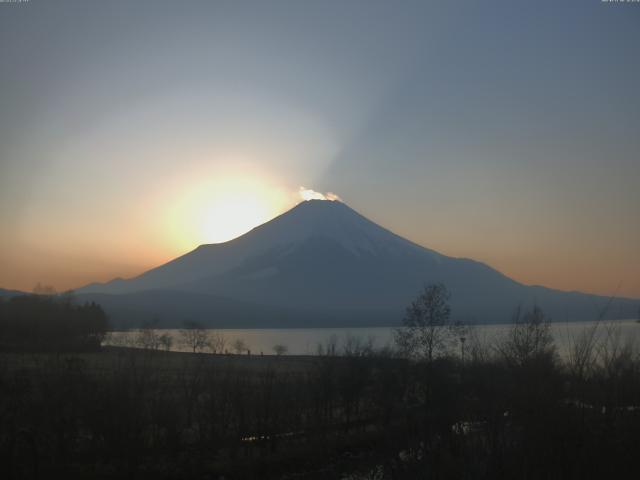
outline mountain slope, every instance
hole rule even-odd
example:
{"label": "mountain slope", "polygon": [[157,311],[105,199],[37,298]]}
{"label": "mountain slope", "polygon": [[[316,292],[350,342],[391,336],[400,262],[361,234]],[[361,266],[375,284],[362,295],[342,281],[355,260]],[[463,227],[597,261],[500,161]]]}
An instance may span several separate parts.
{"label": "mountain slope", "polygon": [[166,288],[185,284],[240,268],[253,259],[269,256],[283,256],[310,239],[322,238],[329,239],[356,256],[366,253],[380,254],[387,253],[402,255],[412,250],[430,254],[434,263],[445,257],[414,244],[371,222],[340,202],[312,200],[301,203],[289,211],[231,241],[218,244],[202,245],[191,252],[130,280],[117,279],[105,284],[92,284],[79,290],[83,292],[127,293],[149,289]]}
{"label": "mountain slope", "polygon": [[[443,282],[451,290],[453,314],[456,319],[489,322],[506,322],[517,305],[536,302],[557,320],[582,320],[596,317],[597,305],[604,305],[606,298],[522,285],[477,261],[449,257],[415,244],[375,224],[342,203],[316,200],[303,202],[284,214],[229,242],[202,246],[187,254],[130,280],[119,279],[105,284],[94,284],[79,290],[83,294],[104,293],[114,295],[129,294],[117,301],[140,306],[140,292],[163,290],[163,299],[174,299],[170,309],[144,304],[144,312],[154,311],[176,319],[179,312],[189,312],[196,317],[217,316],[242,318],[241,324],[272,326],[280,318],[301,326],[318,323],[318,318],[340,324],[395,324],[401,318],[403,309],[426,283]],[[620,318],[631,318],[638,302],[620,299],[611,315]],[[236,303],[233,308],[221,308],[220,297]],[[203,306],[194,310],[193,304]]]}

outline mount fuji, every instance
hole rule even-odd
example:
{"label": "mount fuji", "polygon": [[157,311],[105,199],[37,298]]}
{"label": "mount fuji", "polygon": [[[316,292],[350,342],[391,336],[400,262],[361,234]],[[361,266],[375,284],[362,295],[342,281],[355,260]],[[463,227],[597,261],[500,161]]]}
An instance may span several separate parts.
{"label": "mount fuji", "polygon": [[[287,212],[235,239],[225,243],[205,245],[132,279],[116,279],[103,284],[91,284],[76,291],[80,298],[101,303],[118,326],[133,326],[156,317],[163,326],[175,326],[185,319],[197,320],[211,327],[294,327],[395,325],[400,322],[405,308],[425,284],[436,282],[444,283],[451,292],[452,317],[457,320],[485,323],[508,322],[515,308],[536,303],[555,321],[593,320],[608,298],[576,292],[565,292],[538,286],[526,286],[477,261],[446,256],[411,242],[370,221],[340,201],[309,200],[302,202]],[[633,318],[640,300],[616,299],[608,313],[608,318]]]}

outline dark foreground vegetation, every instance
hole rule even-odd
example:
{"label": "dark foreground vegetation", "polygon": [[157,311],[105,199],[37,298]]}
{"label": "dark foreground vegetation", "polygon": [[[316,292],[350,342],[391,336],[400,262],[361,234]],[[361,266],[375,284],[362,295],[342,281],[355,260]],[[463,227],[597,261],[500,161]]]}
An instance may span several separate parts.
{"label": "dark foreground vegetation", "polygon": [[640,363],[621,351],[612,354],[603,366],[560,365],[551,355],[511,361],[497,354],[488,357],[440,358],[431,362],[415,362],[356,352],[347,357],[257,357],[192,354],[114,348],[98,354],[3,354],[0,372],[0,459],[4,478],[220,478],[340,478],[351,472],[355,478],[636,478],[640,413]]}
{"label": "dark foreground vegetation", "polygon": [[541,310],[520,314],[511,333],[493,346],[483,346],[469,330],[430,329],[444,318],[446,302],[436,301],[444,310],[432,310],[434,322],[424,321],[417,305],[409,326],[419,336],[399,338],[407,349],[402,357],[389,351],[375,351],[367,344],[352,338],[341,347],[324,345],[318,357],[260,356],[165,352],[160,349],[107,348],[96,353],[8,352],[0,354],[0,470],[6,479],[59,478],[176,478],[321,478],[548,479],[637,478],[640,428],[640,362],[634,350],[614,334],[596,338],[594,330],[584,331],[565,362],[558,359]]}
{"label": "dark foreground vegetation", "polygon": [[94,303],[79,305],[75,303],[72,294],[60,295],[21,295],[6,299],[0,298],[0,349],[6,351],[33,351],[37,352],[48,351],[98,351],[108,329],[107,318],[102,308]]}

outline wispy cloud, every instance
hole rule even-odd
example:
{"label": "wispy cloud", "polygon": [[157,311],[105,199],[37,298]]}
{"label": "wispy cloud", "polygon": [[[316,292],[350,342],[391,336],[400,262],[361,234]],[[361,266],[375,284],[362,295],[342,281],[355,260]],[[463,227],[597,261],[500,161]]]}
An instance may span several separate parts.
{"label": "wispy cloud", "polygon": [[308,189],[303,186],[299,187],[299,194],[302,200],[317,200],[338,201],[342,201],[340,197],[336,194],[332,192],[328,192],[323,194],[312,189]]}

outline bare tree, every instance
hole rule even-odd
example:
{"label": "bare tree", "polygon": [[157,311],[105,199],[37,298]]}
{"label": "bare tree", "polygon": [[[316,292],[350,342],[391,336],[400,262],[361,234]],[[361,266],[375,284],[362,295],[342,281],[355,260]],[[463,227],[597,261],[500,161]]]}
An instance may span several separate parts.
{"label": "bare tree", "polygon": [[226,345],[226,339],[221,333],[217,332],[210,332],[209,337],[208,348],[211,353],[215,354],[219,354],[223,353]]}
{"label": "bare tree", "polygon": [[233,348],[236,354],[240,354],[246,351],[247,350],[247,346],[243,339],[236,339],[232,344],[232,348]]}
{"label": "bare tree", "polygon": [[273,351],[279,356],[286,354],[288,350],[288,348],[286,345],[278,344],[273,346]]}
{"label": "bare tree", "polygon": [[601,339],[597,349],[599,363],[605,374],[610,378],[616,377],[618,371],[633,362],[634,354],[634,337],[624,337],[618,324],[613,323],[604,324],[603,338]]}
{"label": "bare tree", "polygon": [[156,317],[151,320],[146,321],[138,331],[134,341],[136,347],[151,350],[158,350],[161,345],[160,336],[155,327],[158,325],[159,321]]}
{"label": "bare tree", "polygon": [[395,341],[401,351],[409,356],[425,359],[431,362],[435,356],[445,351],[452,332],[447,328],[450,320],[449,292],[443,284],[433,284],[424,287],[424,289],[408,308],[403,321],[403,326],[395,330]]}
{"label": "bare tree", "polygon": [[337,353],[338,338],[337,335],[333,334],[324,342],[326,343],[319,342],[317,346],[317,356],[335,356]]}
{"label": "bare tree", "polygon": [[506,338],[501,341],[496,347],[498,351],[510,364],[522,366],[533,360],[552,357],[555,352],[554,340],[550,330],[550,323],[540,307],[534,306],[531,310],[522,314],[522,308],[518,307],[514,315],[513,325]]}
{"label": "bare tree", "polygon": [[374,351],[375,338],[373,336],[369,336],[366,341],[360,337],[349,334],[347,334],[345,338],[343,350],[343,355],[347,357],[356,357],[371,356]]}
{"label": "bare tree", "polygon": [[599,344],[598,333],[600,325],[598,321],[592,325],[584,328],[582,332],[575,338],[569,338],[570,344],[568,354],[567,365],[572,376],[580,380],[583,380],[591,375],[594,371],[597,364],[597,357],[598,355],[597,348]]}
{"label": "bare tree", "polygon": [[[484,332],[481,338],[477,326],[473,324],[468,324],[466,332],[466,338],[464,346],[465,357],[473,363],[481,364],[490,360],[493,351],[490,347],[486,332]],[[462,336],[460,340],[462,341]]]}
{"label": "bare tree", "polygon": [[184,327],[180,332],[181,344],[185,347],[189,349],[194,353],[201,352],[210,345],[210,337],[209,332],[201,323],[194,321],[183,321]]}
{"label": "bare tree", "polygon": [[170,351],[173,343],[173,339],[168,333],[164,333],[159,337],[159,341],[162,346],[165,350],[166,351]]}
{"label": "bare tree", "polygon": [[158,350],[161,345],[160,337],[155,329],[149,328],[141,328],[136,335],[135,344],[137,347],[149,350]]}
{"label": "bare tree", "polygon": [[615,298],[615,294],[608,299],[604,306],[597,311],[597,316],[595,321],[590,327],[585,327],[581,333],[575,338],[569,338],[570,344],[568,356],[568,366],[569,370],[574,377],[580,380],[584,380],[595,372],[598,362],[598,357],[601,353],[602,345],[602,340],[600,337],[601,330],[601,325]]}

